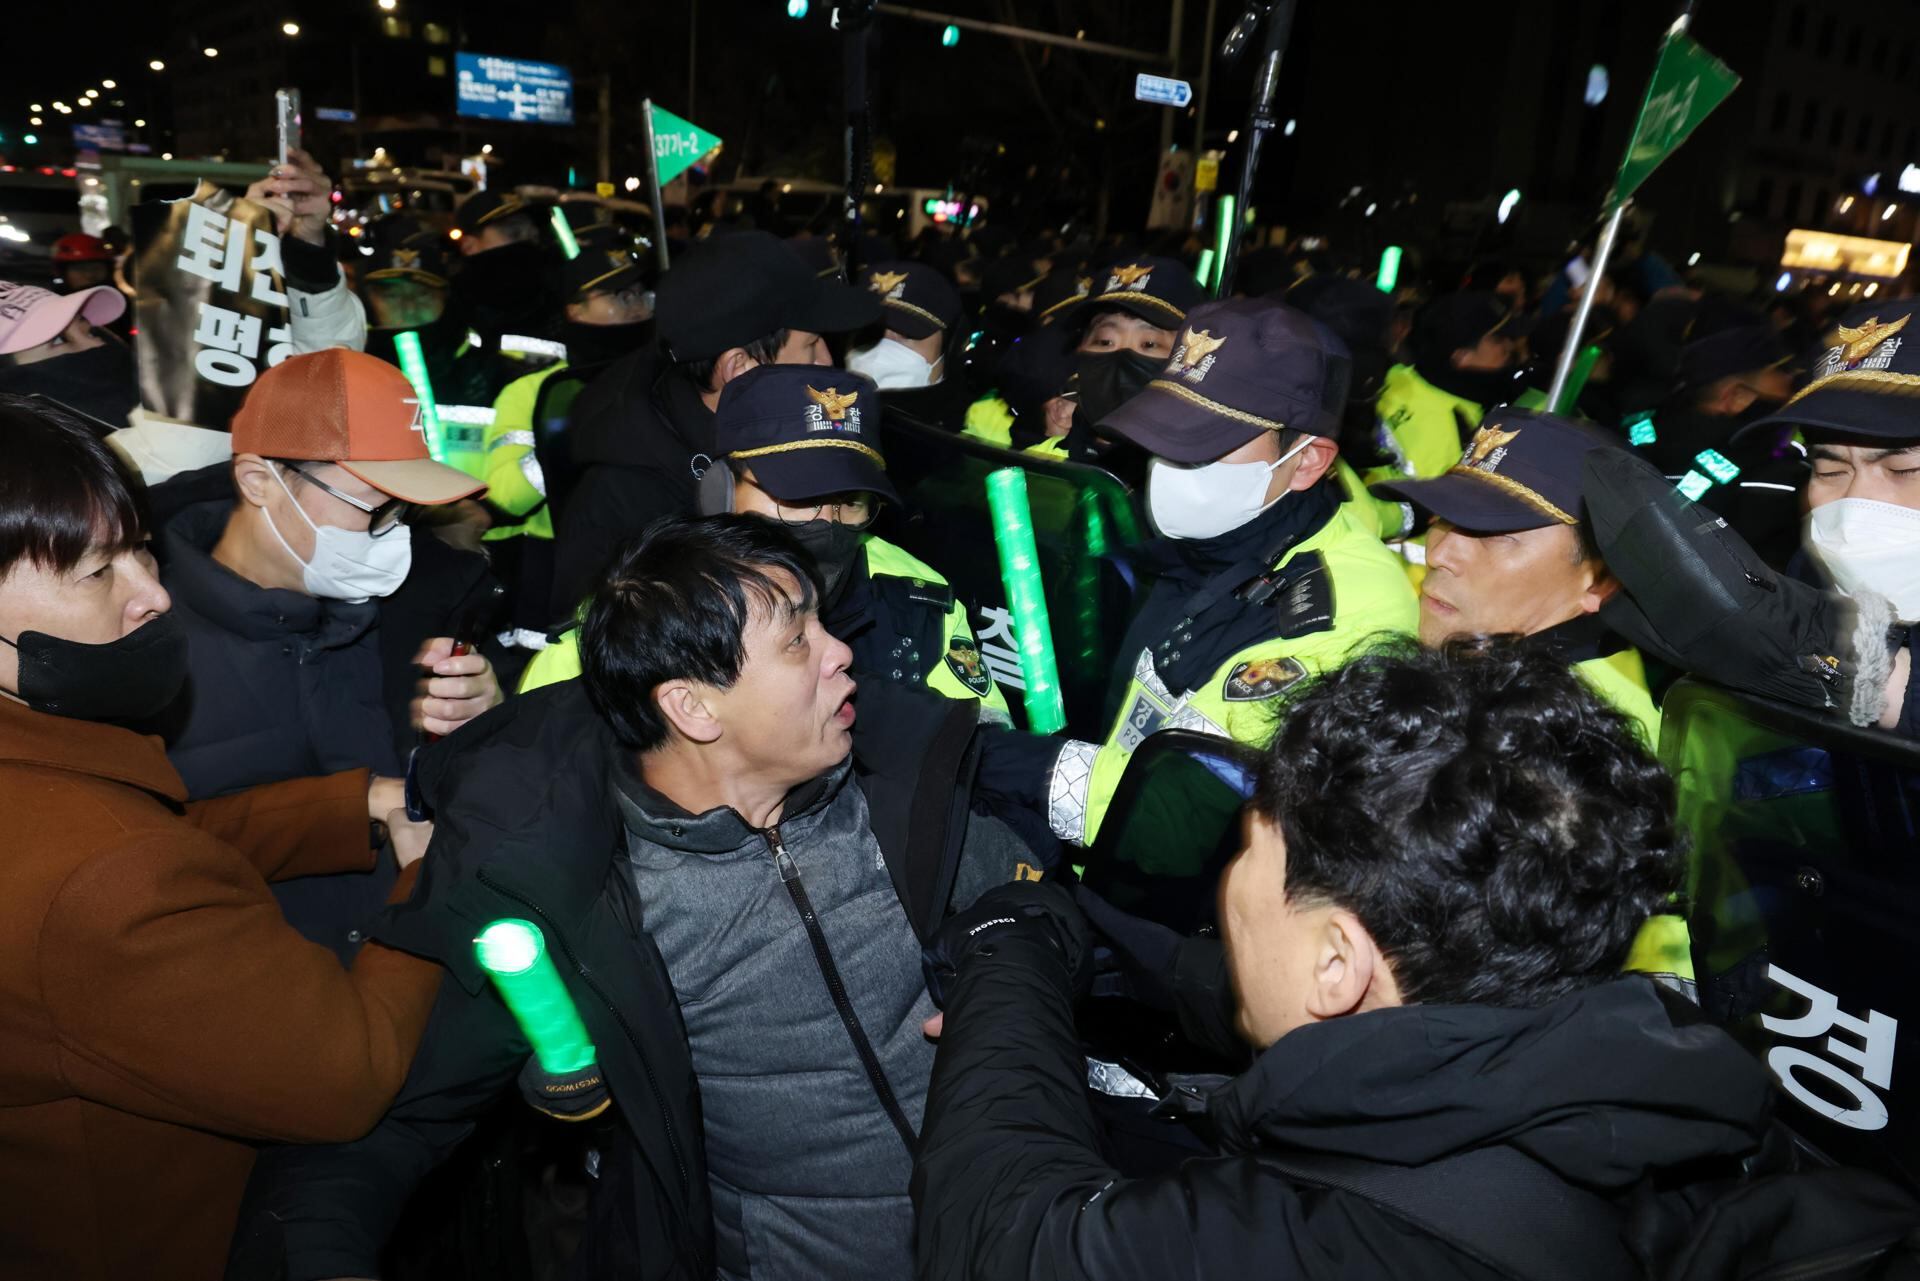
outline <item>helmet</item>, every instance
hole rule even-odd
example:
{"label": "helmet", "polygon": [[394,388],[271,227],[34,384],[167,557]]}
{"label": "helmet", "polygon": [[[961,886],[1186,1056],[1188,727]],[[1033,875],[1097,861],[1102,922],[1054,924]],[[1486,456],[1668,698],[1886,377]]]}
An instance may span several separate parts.
{"label": "helmet", "polygon": [[53,247],[53,260],[58,263],[111,261],[114,255],[104,241],[96,237],[82,233],[72,233],[57,240]]}

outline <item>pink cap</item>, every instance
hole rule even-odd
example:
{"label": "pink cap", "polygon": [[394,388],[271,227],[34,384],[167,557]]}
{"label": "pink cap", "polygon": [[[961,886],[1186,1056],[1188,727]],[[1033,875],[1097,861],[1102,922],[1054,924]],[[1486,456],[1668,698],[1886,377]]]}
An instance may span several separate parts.
{"label": "pink cap", "polygon": [[107,286],[94,287],[68,295],[59,295],[43,288],[0,281],[0,355],[16,353],[44,344],[62,333],[78,314],[83,314],[91,324],[107,324],[120,317],[126,310],[126,299],[118,290]]}

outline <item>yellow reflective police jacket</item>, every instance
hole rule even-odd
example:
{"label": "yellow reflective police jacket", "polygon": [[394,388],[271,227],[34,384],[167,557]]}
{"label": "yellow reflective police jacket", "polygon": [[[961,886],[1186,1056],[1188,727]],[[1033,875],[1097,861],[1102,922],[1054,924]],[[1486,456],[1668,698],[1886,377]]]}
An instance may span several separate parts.
{"label": "yellow reflective police jacket", "polygon": [[548,540],[555,537],[543,474],[536,456],[533,417],[540,392],[547,379],[569,366],[563,361],[509,382],[495,400],[493,421],[486,429],[484,475],[489,503],[520,519],[517,523],[496,525],[485,533],[484,539],[494,541],[523,535]]}
{"label": "yellow reflective police jacket", "polygon": [[[1068,740],[1057,759],[1049,787],[1049,817],[1057,836],[1085,844],[1092,842],[1131,754],[1147,736],[1165,727],[1195,730],[1263,746],[1275,728],[1275,699],[1302,678],[1334,668],[1384,634],[1411,634],[1417,627],[1419,606],[1399,560],[1381,543],[1369,520],[1350,503],[1339,503],[1325,525],[1289,549],[1276,564],[1283,592],[1306,603],[1300,626],[1288,626],[1284,607],[1276,612],[1276,633],[1228,656],[1199,686],[1171,691],[1159,674],[1150,648],[1138,654],[1117,718],[1104,745]],[[1273,603],[1248,603],[1247,609],[1275,609]]]}

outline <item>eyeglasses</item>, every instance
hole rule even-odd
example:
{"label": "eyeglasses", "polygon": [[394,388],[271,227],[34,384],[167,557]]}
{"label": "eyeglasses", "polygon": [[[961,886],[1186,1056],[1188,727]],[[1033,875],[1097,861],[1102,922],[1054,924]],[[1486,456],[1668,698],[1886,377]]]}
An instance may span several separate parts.
{"label": "eyeglasses", "polygon": [[382,536],[398,526],[410,523],[418,505],[393,497],[378,505],[370,505],[328,484],[306,469],[283,461],[280,465],[334,498],[369,516],[368,533],[375,537]]}
{"label": "eyeglasses", "polygon": [[879,513],[881,502],[872,495],[864,493],[852,493],[837,496],[812,506],[794,506],[779,504],[779,519],[786,525],[797,526],[825,518],[861,531],[871,526]]}

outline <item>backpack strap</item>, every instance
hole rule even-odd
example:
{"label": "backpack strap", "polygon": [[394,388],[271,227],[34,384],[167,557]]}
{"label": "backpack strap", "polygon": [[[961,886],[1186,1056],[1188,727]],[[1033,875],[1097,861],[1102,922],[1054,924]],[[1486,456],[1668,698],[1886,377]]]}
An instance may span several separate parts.
{"label": "backpack strap", "polygon": [[1361,1197],[1423,1232],[1445,1242],[1511,1281],[1618,1281],[1643,1275],[1620,1237],[1624,1215],[1605,1199],[1570,1184],[1511,1145],[1495,1145],[1471,1150],[1420,1166],[1404,1166],[1315,1152],[1261,1150],[1259,1160],[1295,1181]]}

